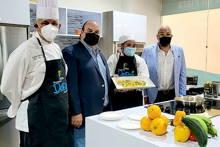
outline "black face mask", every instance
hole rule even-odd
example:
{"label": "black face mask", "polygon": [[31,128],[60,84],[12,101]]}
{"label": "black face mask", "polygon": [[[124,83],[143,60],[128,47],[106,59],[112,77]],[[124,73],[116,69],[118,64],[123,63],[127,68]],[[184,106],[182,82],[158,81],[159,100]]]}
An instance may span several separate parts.
{"label": "black face mask", "polygon": [[159,41],[161,42],[159,42],[161,46],[165,47],[169,45],[171,41],[171,37],[161,37],[163,38],[159,38]]}
{"label": "black face mask", "polygon": [[88,45],[93,46],[97,44],[98,44],[98,43],[100,36],[94,33],[86,33],[86,35],[84,39],[84,40]]}

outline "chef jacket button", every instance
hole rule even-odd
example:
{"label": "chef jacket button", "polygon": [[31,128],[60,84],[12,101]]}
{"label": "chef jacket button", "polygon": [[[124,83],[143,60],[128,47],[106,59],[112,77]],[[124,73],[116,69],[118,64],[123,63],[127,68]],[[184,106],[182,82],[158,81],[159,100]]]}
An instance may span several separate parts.
{"label": "chef jacket button", "polygon": [[104,87],[104,84],[101,86]]}
{"label": "chef jacket button", "polygon": [[105,98],[102,98],[102,100],[105,100]]}

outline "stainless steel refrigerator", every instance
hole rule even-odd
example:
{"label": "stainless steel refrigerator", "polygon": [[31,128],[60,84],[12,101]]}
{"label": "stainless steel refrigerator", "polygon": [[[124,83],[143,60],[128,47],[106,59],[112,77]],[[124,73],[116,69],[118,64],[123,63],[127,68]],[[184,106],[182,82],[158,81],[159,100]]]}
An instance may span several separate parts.
{"label": "stainless steel refrigerator", "polygon": [[[19,26],[14,25],[10,26],[0,26],[0,84],[1,86],[2,75],[4,68],[6,65],[9,56],[20,44],[28,39],[29,34],[28,30],[28,26]],[[10,105],[10,103],[6,97],[2,95],[1,91],[0,93],[0,147],[19,147],[19,133],[15,128],[15,119],[11,119],[7,117],[7,111]]]}

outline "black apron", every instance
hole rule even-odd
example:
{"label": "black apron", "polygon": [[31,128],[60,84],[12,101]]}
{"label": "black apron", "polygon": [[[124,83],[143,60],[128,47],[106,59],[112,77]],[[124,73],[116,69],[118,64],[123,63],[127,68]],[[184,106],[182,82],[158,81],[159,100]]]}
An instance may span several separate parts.
{"label": "black apron", "polygon": [[65,68],[65,64],[62,58],[54,60],[48,61],[47,62],[43,48],[38,38],[37,39],[39,44],[40,44],[46,66],[46,71],[44,80],[41,86],[34,94],[27,98],[29,100],[28,111],[28,121],[29,131],[30,147],[69,147],[70,135],[70,130],[69,111],[68,100],[67,83],[65,73],[66,73]]}
{"label": "black apron", "polygon": [[[140,106],[143,104],[143,100],[142,91],[129,91],[125,93],[114,93],[114,97],[112,99],[112,105],[114,110],[119,110],[133,107]],[[116,67],[115,74],[118,74],[119,77],[128,76],[137,76],[138,73],[137,72],[136,59],[133,55],[132,57],[126,56],[120,56],[121,54],[119,55],[119,59]]]}

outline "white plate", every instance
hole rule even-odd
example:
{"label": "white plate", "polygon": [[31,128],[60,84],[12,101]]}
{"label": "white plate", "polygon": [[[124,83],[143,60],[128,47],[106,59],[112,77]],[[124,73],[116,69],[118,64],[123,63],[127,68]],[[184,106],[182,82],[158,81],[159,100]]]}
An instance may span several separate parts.
{"label": "white plate", "polygon": [[130,129],[128,130],[133,129],[140,129],[140,122],[136,121],[123,121],[119,123],[118,126],[119,128],[126,129]]}
{"label": "white plate", "polygon": [[[129,77],[113,77],[112,79],[117,89],[123,90],[124,89],[143,89],[155,87],[155,86],[151,80],[146,76],[131,76]],[[146,83],[146,85],[141,87],[124,87],[117,84],[115,83],[119,80],[122,80],[120,79],[129,80],[144,80]]]}
{"label": "white plate", "polygon": [[147,114],[141,113],[135,113],[137,114],[133,114],[129,115],[129,119],[136,120],[137,121],[141,121],[142,118],[146,116],[147,116]]}
{"label": "white plate", "polygon": [[104,112],[99,115],[100,119],[107,120],[118,120],[123,118],[123,113],[115,111],[116,112],[112,111],[108,111],[110,112]]}

